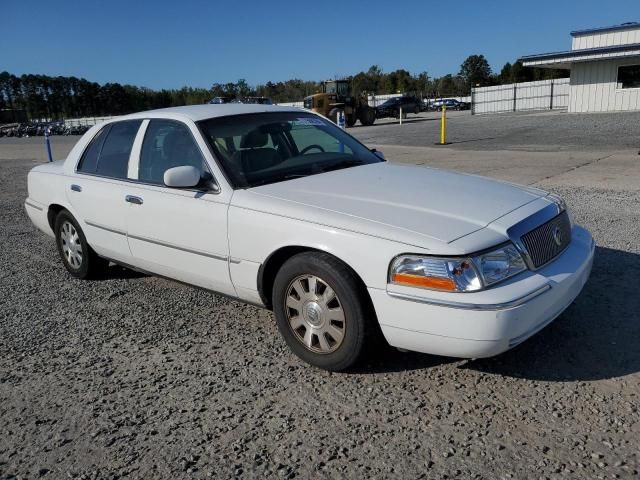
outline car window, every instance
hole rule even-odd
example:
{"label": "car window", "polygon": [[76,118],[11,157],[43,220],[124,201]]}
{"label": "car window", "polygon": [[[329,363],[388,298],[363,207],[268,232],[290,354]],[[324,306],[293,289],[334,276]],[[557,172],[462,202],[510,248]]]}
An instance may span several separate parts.
{"label": "car window", "polygon": [[297,148],[297,150],[301,152],[306,150],[310,152],[327,152],[352,154],[353,150],[348,146],[341,142],[325,131],[320,130],[312,125],[308,125],[292,122],[290,134]]}
{"label": "car window", "polygon": [[163,185],[165,171],[170,168],[187,165],[195,167],[201,171],[206,171],[205,161],[190,131],[186,125],[180,122],[168,120],[151,120],[147,128],[142,146],[138,175],[139,181]]}
{"label": "car window", "polygon": [[91,141],[85,150],[79,163],[77,169],[78,171],[86,173],[96,173],[97,163],[98,165],[98,159],[106,134],[110,128],[109,124],[98,132]]}
{"label": "car window", "polygon": [[127,178],[128,162],[135,137],[140,126],[141,120],[137,121],[129,121],[117,122],[112,125],[103,144],[98,161],[97,170],[97,174],[110,177],[119,178]]}
{"label": "car window", "polygon": [[134,139],[141,124],[141,120],[115,122],[108,125],[99,132],[85,151],[78,167],[78,171],[114,178],[127,178],[128,163]]}

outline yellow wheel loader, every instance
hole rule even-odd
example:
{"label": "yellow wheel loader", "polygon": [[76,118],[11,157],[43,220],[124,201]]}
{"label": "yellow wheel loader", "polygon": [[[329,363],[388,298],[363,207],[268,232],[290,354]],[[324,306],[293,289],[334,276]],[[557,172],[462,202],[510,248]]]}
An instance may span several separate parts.
{"label": "yellow wheel loader", "polygon": [[375,109],[369,106],[367,98],[365,95],[354,96],[351,91],[351,82],[348,80],[331,80],[322,82],[322,92],[304,98],[304,108],[311,110],[324,116],[335,122],[337,121],[337,116],[340,111],[344,112],[345,122],[348,127],[355,125],[356,121],[360,120],[361,124],[366,126],[371,125],[375,122]]}

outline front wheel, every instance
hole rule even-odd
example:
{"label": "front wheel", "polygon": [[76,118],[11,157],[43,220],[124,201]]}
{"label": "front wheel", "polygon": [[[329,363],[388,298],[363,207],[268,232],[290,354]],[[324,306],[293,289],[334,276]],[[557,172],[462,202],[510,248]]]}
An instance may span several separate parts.
{"label": "front wheel", "polygon": [[363,126],[368,126],[373,125],[376,119],[376,112],[374,108],[366,106],[360,109],[359,112],[359,117],[360,121]]}
{"label": "front wheel", "polygon": [[355,274],[351,269],[335,258],[325,253],[305,252],[294,256],[283,265],[277,275],[273,286],[273,307],[279,331],[292,351],[305,362],[326,370],[341,371],[353,366],[360,358],[365,346],[366,340],[375,330],[375,317]]}
{"label": "front wheel", "polygon": [[64,210],[57,215],[54,228],[58,252],[65,267],[71,275],[77,278],[84,279],[99,277],[106,269],[108,265],[108,261],[99,257],[91,248],[88,244],[83,232],[74,218],[68,211]]}
{"label": "front wheel", "polygon": [[352,127],[356,124],[357,118],[354,112],[353,114],[351,114],[345,115],[345,122],[347,127]]}

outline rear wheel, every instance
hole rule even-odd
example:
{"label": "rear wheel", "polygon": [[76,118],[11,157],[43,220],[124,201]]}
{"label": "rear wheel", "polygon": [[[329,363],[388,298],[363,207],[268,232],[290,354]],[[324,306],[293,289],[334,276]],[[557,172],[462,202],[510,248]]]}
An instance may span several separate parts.
{"label": "rear wheel", "polygon": [[58,252],[65,267],[71,275],[77,278],[84,279],[99,277],[103,274],[108,266],[108,261],[99,257],[91,248],[88,244],[83,232],[74,218],[68,211],[64,210],[57,215],[54,228]]}
{"label": "rear wheel", "polygon": [[367,337],[375,332],[375,316],[369,307],[354,272],[340,261],[325,253],[307,252],[296,255],[288,260],[281,268],[276,277],[273,289],[273,299],[274,311],[279,331],[292,351],[305,362],[324,369],[334,371],[344,370],[354,365],[359,359],[364,349]]}
{"label": "rear wheel", "polygon": [[[395,112],[395,117],[396,119],[400,119],[401,111],[402,110],[398,109]],[[403,108],[402,111],[402,119],[406,119],[407,117],[407,113],[406,109]]]}

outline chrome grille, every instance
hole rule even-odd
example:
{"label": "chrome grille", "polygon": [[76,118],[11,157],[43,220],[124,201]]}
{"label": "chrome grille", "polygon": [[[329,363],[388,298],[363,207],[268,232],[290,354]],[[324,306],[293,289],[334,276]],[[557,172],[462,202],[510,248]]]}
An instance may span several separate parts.
{"label": "chrome grille", "polygon": [[521,236],[521,240],[526,249],[534,268],[538,268],[552,260],[562,252],[569,244],[571,240],[571,224],[567,212],[563,211],[558,215],[547,222],[539,226],[527,233]]}

